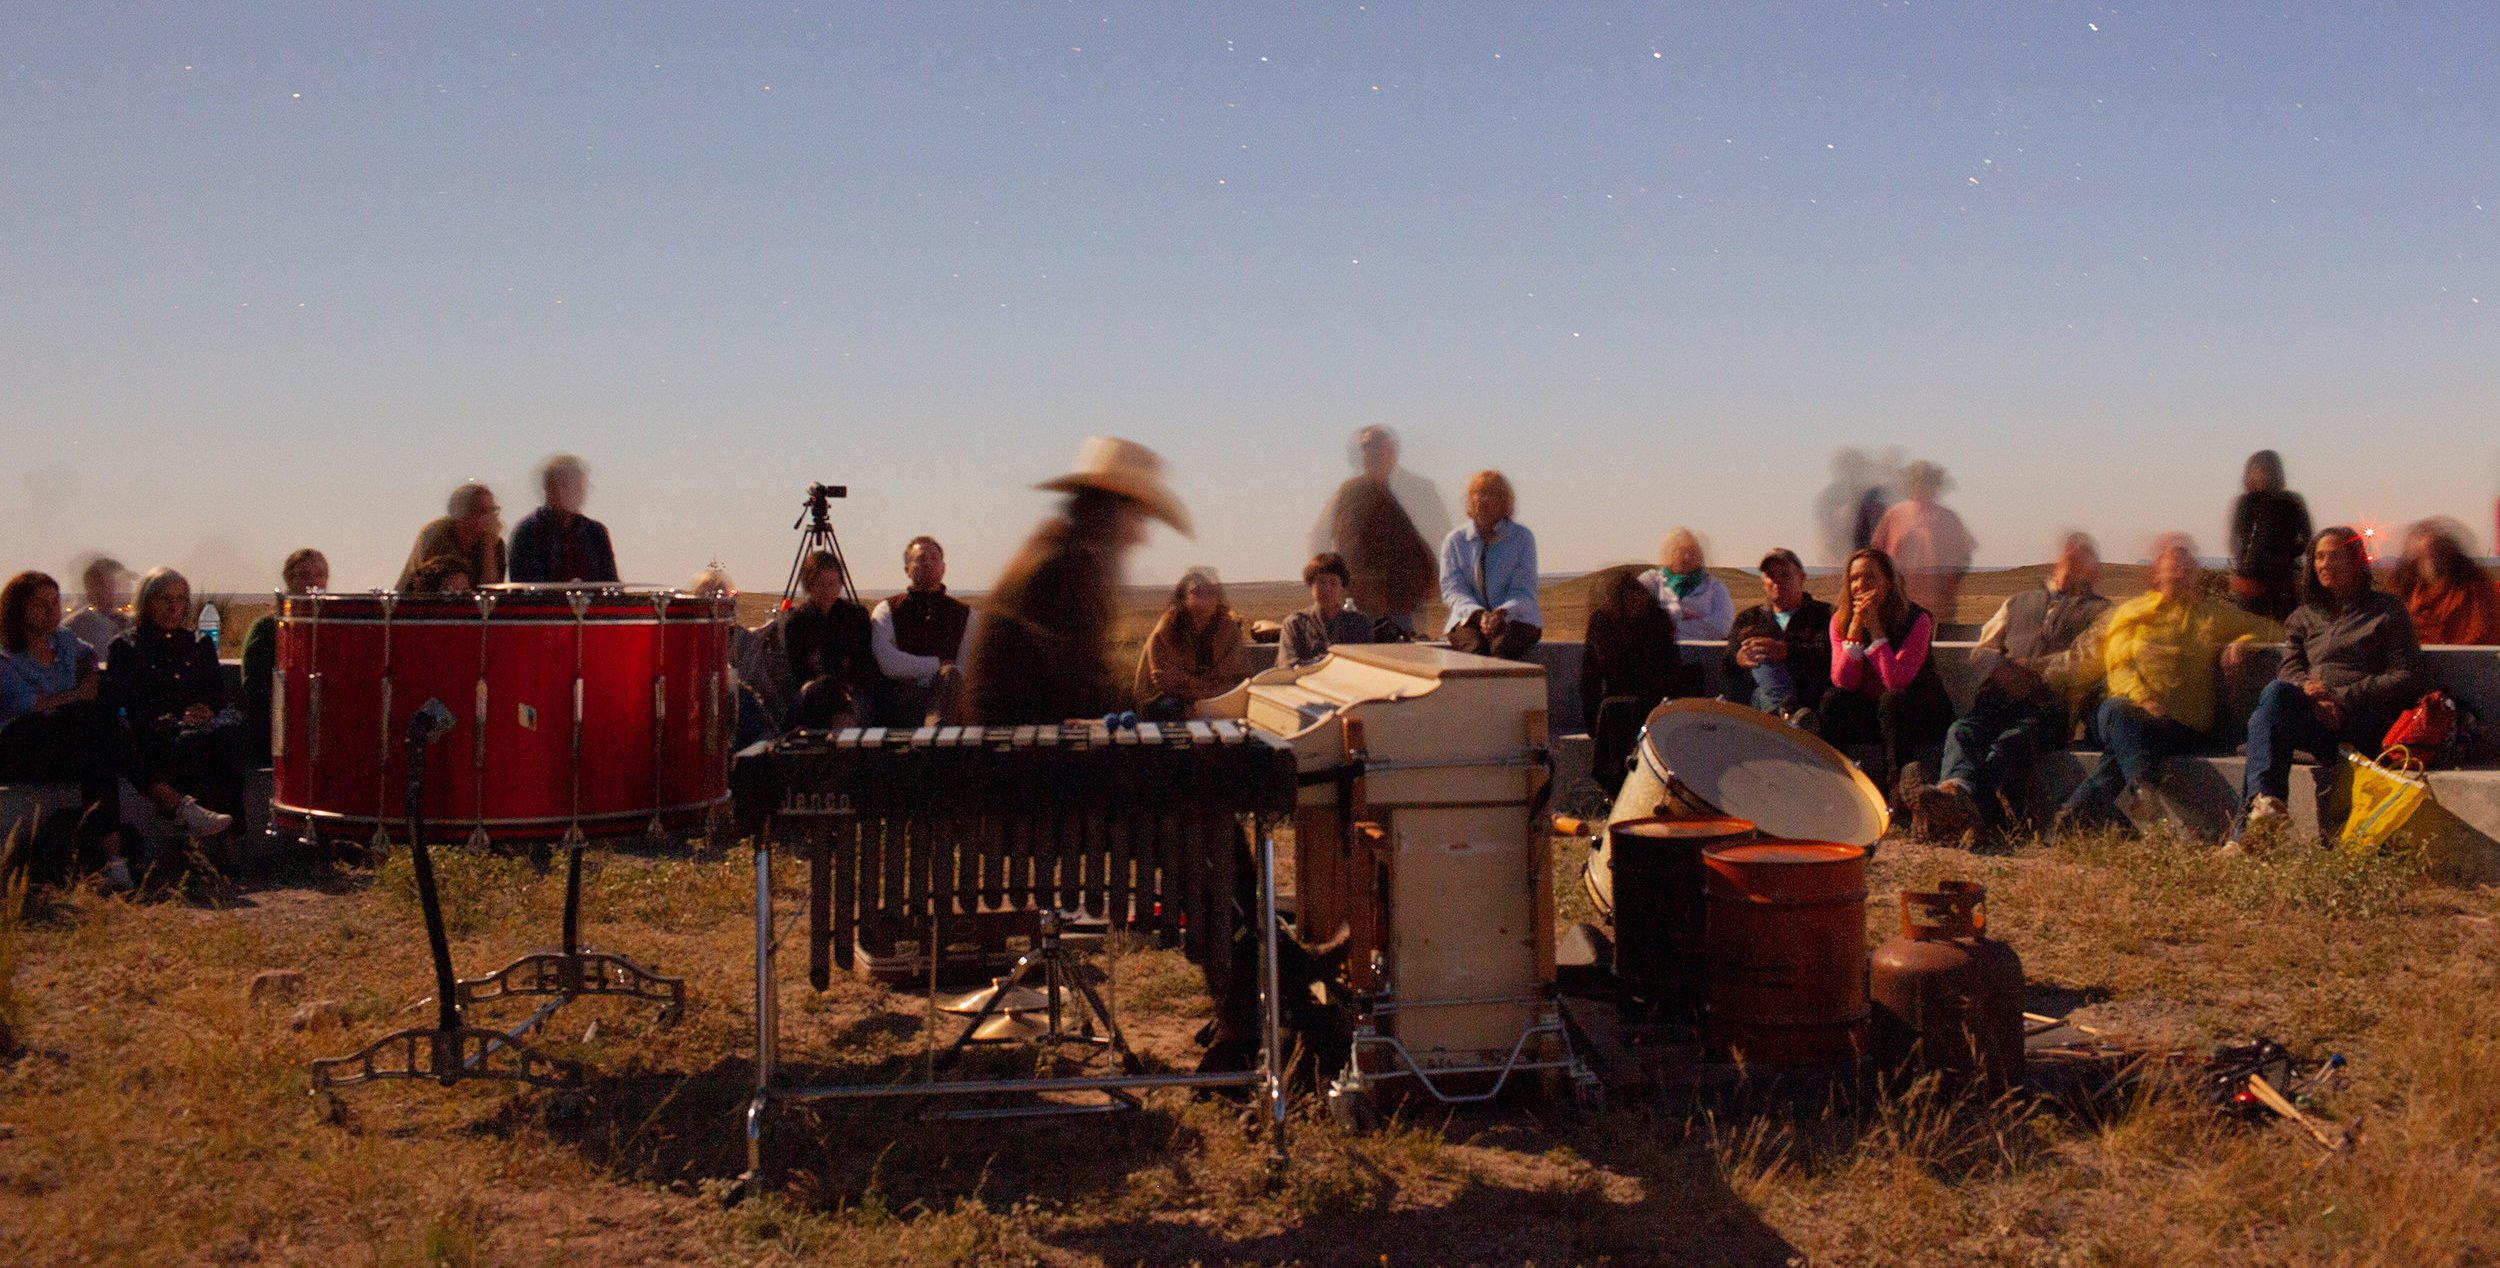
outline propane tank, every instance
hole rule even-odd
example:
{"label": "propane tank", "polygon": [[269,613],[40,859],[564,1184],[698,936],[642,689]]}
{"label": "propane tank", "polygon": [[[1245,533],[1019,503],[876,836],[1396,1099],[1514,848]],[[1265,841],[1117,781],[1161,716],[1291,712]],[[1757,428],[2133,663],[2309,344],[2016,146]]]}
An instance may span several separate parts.
{"label": "propane tank", "polygon": [[1901,892],[1902,933],[1875,951],[1870,966],[1874,1053],[1888,1067],[1941,1073],[1949,1085],[1977,1077],[1991,1093],[2019,1084],[2024,1070],[2023,973],[2018,954],[2008,945],[1986,935],[1985,887],[1972,882],[1945,881],[1933,892]]}

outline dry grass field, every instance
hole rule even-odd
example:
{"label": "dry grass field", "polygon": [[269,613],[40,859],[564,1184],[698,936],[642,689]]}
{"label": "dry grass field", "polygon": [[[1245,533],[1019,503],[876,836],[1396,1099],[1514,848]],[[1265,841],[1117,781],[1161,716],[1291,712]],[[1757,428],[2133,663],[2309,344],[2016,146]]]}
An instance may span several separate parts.
{"label": "dry grass field", "polygon": [[[2476,1264],[2500,1258],[2500,890],[2449,887],[2396,858],[2354,862],[2324,851],[2220,859],[2205,842],[2094,836],[2031,842],[1985,856],[1887,841],[1873,864],[1868,930],[1890,937],[1898,889],[1961,876],[1990,886],[1993,928],[2024,956],[2034,1010],[2074,1016],[2137,1050],[2198,1055],[2221,1040],[2271,1035],[2308,1061],[2340,1051],[2351,1065],[2316,1110],[2362,1126],[2356,1148],[2330,1156],[2287,1127],[2225,1120],[2172,1080],[2096,1098],[1953,1099],[1925,1086],[1815,1102],[1623,1094],[1594,1114],[1529,1094],[1468,1111],[1408,1103],[1368,1136],[1342,1132],[1306,1098],[1294,1122],[1293,1164],[1274,1187],[1229,1104],[1160,1092],[1127,1117],[1054,1123],[927,1124],[902,1111],[789,1115],[783,1183],[761,1199],[728,1201],[744,1160],[737,1118],[751,1074],[751,857],[745,846],[595,853],[587,884],[585,938],[687,979],[693,1002],[673,1028],[619,1002],[586,1002],[559,1013],[544,1042],[592,1070],[579,1101],[492,1085],[389,1084],[347,1090],[335,1116],[308,1093],[307,1062],[428,1017],[431,986],[404,852],[369,870],[294,865],[244,881],[122,899],[81,889],[35,893],[13,942],[0,927],[0,994],[21,1046],[0,1059],[0,1263],[576,1264],[647,1263],[1906,1264]],[[844,977],[819,996],[784,962],[784,1060],[859,1076],[913,1060],[921,1043],[922,998]],[[456,850],[441,853],[456,960],[472,974],[554,941],[563,880],[519,860]],[[1154,1060],[1182,1066],[1205,1003],[1178,954],[1132,947],[1113,974],[1120,1008]],[[1286,588],[1236,586],[1234,600],[1254,617],[1294,606]],[[250,983],[267,969],[300,972],[300,988],[255,1002]],[[1568,847],[1555,860],[1567,921],[1583,911]],[[781,903],[791,913],[803,878],[784,864]]]}
{"label": "dry grass field", "polygon": [[[1127,1118],[1055,1124],[928,1125],[903,1114],[792,1115],[785,1185],[761,1201],[724,1203],[742,1163],[736,1113],[748,1075],[748,858],[603,854],[590,873],[588,937],[688,978],[690,1014],[665,1031],[622,1003],[582,1003],[562,1014],[548,1042],[595,1072],[581,1105],[489,1085],[392,1084],[349,1090],[335,1122],[307,1092],[306,1062],[424,1017],[429,986],[404,857],[371,872],[306,871],[237,889],[112,900],[85,891],[39,895],[26,919],[17,974],[24,1048],[0,1067],[0,1259],[12,1264],[185,1262],[362,1264],[881,1263],[2478,1263],[2500,1258],[2499,898],[2321,854],[2235,862],[2185,842],[2084,838],[1983,857],[1889,842],[1876,861],[1869,930],[1887,937],[1897,888],[1960,875],[1990,884],[1998,929],[2025,956],[2036,1002],[2152,1049],[2198,1049],[2225,1037],[2270,1034],[2309,1059],[2342,1051],[2352,1066],[2320,1110],[2364,1123],[2358,1148],[2330,1158],[2290,1130],[2224,1121],[2180,1091],[2155,1088],[2098,1102],[1954,1102],[1921,1089],[1855,1104],[1754,1111],[1635,1096],[1590,1115],[1530,1096],[1470,1112],[1407,1105],[1376,1135],[1348,1136],[1305,1103],[1284,1184],[1272,1189],[1230,1106],[1161,1093]],[[562,884],[522,862],[447,851],[445,865],[459,963],[472,972],[550,941]],[[819,997],[792,979],[783,991],[789,1060],[862,1072],[918,1050],[919,1000],[849,979]],[[1116,987],[1156,1058],[1179,1063],[1202,1001],[1174,953],[1138,950],[1120,959]],[[302,972],[300,995],[254,1003],[248,984],[267,968]],[[344,1013],[297,1026],[295,1010],[319,999]]]}

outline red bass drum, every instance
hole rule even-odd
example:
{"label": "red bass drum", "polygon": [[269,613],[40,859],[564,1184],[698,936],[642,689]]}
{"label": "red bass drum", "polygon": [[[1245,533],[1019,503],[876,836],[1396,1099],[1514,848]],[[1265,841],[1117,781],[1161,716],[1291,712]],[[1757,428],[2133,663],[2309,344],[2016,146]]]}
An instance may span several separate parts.
{"label": "red bass drum", "polygon": [[406,734],[411,716],[429,700],[441,700],[456,722],[428,751],[424,824],[430,841],[530,841],[670,834],[702,829],[726,806],[729,730],[734,720],[727,666],[732,601],[666,591],[506,586],[461,595],[321,594],[279,596],[273,712],[274,822],[298,833],[395,838],[404,834],[407,784]]}

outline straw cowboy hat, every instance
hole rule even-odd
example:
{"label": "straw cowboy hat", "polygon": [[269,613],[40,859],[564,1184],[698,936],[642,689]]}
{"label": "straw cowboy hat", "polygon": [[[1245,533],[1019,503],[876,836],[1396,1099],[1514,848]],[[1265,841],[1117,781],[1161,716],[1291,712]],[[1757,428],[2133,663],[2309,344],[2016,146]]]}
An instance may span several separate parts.
{"label": "straw cowboy hat", "polygon": [[1111,493],[1138,503],[1145,512],[1189,536],[1194,536],[1189,516],[1177,497],[1162,480],[1162,459],[1153,451],[1126,439],[1094,436],[1086,441],[1073,472],[1037,486],[1042,489],[1069,493],[1088,489]]}

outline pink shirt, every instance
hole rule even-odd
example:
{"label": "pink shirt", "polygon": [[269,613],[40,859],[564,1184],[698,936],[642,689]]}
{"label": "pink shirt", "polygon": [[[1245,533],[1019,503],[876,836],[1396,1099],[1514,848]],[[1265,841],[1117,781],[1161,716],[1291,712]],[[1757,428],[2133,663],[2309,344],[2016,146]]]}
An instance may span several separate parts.
{"label": "pink shirt", "polygon": [[1849,644],[1842,642],[1846,624],[1845,612],[1836,611],[1829,628],[1832,647],[1831,683],[1837,688],[1873,694],[1906,689],[1926,664],[1933,632],[1932,618],[1922,611],[1912,620],[1908,633],[1897,646],[1886,639],[1868,644]]}

